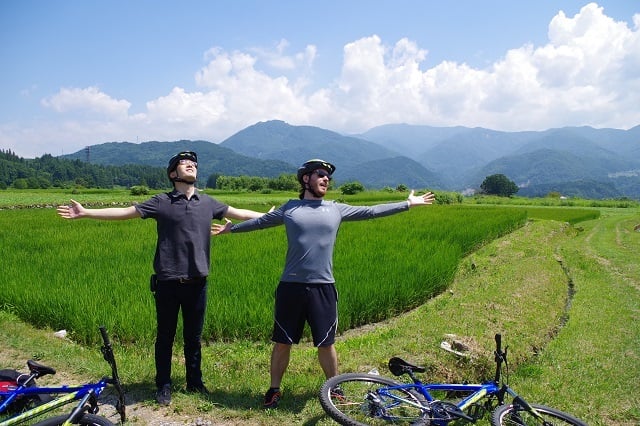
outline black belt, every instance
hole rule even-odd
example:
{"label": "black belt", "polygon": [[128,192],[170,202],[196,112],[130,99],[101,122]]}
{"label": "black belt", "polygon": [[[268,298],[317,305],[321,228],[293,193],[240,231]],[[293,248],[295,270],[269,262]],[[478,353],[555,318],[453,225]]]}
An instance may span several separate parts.
{"label": "black belt", "polygon": [[205,282],[206,281],[206,277],[192,277],[190,278],[182,278],[171,280],[158,280],[159,283],[163,283],[184,284],[200,284]]}

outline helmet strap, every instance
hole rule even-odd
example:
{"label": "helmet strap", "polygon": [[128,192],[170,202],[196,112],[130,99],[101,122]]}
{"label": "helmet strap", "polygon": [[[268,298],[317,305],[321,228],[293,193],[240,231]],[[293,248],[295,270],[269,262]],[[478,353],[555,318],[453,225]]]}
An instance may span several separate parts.
{"label": "helmet strap", "polygon": [[170,180],[175,183],[178,182],[184,183],[190,185],[194,185],[196,181],[197,180],[192,181],[188,181],[183,179],[179,177],[178,173],[177,168],[174,171],[176,175],[175,177]]}

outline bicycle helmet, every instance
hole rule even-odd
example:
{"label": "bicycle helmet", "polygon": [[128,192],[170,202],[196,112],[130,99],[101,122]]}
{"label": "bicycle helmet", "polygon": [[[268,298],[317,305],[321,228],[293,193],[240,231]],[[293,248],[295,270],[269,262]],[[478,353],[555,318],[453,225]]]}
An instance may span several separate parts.
{"label": "bicycle helmet", "polygon": [[171,178],[170,175],[172,172],[176,170],[177,166],[182,159],[187,159],[197,163],[197,154],[192,151],[183,151],[171,157],[168,163],[167,170],[167,175],[169,179],[173,182],[178,181],[182,181],[178,178]]}
{"label": "bicycle helmet", "polygon": [[323,169],[327,171],[331,176],[335,170],[335,166],[330,163],[320,159],[313,159],[306,161],[303,165],[298,168],[297,174],[297,178],[300,184],[304,185],[302,177],[305,175],[309,174],[318,169]]}

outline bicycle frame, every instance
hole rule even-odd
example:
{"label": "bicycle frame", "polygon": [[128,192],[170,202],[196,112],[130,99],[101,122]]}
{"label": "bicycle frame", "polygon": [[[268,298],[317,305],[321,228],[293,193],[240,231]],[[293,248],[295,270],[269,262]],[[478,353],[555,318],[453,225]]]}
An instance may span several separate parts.
{"label": "bicycle frame", "polygon": [[[470,415],[465,412],[482,399],[486,401],[483,409],[487,411],[505,403],[504,398],[507,394],[511,396],[514,402],[529,412],[536,418],[543,419],[536,409],[527,402],[505,383],[501,384],[502,363],[507,363],[507,348],[503,351],[501,347],[501,334],[496,334],[495,338],[496,344],[495,359],[496,365],[495,376],[492,381],[487,381],[481,384],[423,383],[416,377],[415,372],[424,370],[419,367],[413,366],[400,359],[395,358],[400,364],[396,365],[395,375],[407,374],[411,379],[413,383],[401,384],[397,386],[393,386],[378,388],[376,392],[388,399],[421,408],[425,408],[423,405],[399,396],[391,391],[401,389],[416,391],[429,403],[437,403],[442,402],[433,397],[432,392],[441,391],[468,394],[456,403],[446,402],[458,408],[454,411],[449,408],[443,409],[453,416],[475,423],[480,417],[477,410]],[[434,424],[446,425],[450,420],[445,420]],[[495,401],[494,407],[488,407]]]}
{"label": "bicycle frame", "polygon": [[104,379],[94,384],[86,384],[81,386],[71,387],[67,386],[55,387],[34,387],[32,388],[21,386],[14,391],[10,393],[6,400],[0,406],[0,415],[4,412],[12,401],[22,396],[38,394],[65,394],[61,396],[10,418],[0,422],[0,426],[6,426],[17,425],[68,404],[76,400],[80,400],[80,403],[76,406],[82,409],[88,401],[91,407],[89,411],[93,413],[97,412],[97,398],[107,386],[108,381]]}
{"label": "bicycle frame", "polygon": [[[426,408],[424,405],[402,397],[392,391],[400,389],[417,392],[424,397],[428,403],[441,402],[433,396],[431,392],[460,392],[469,394],[456,403],[457,409],[452,415],[474,422],[478,419],[464,413],[469,407],[487,397],[492,395],[497,396],[504,391],[493,382],[488,382],[481,384],[458,384],[424,383],[418,382],[403,384],[396,386],[381,387],[376,389],[376,393],[384,398],[384,400],[411,405],[421,409]],[[390,408],[396,404],[385,404],[384,408]]]}
{"label": "bicycle frame", "polygon": [[[322,408],[333,420],[344,425],[393,423],[398,424],[428,424],[434,426],[446,426],[463,420],[465,424],[473,424],[489,416],[492,425],[518,424],[551,426],[557,424],[577,426],[588,426],[584,422],[565,412],[540,404],[530,404],[508,385],[509,372],[507,358],[507,349],[501,350],[501,334],[496,334],[495,364],[496,368],[494,378],[478,383],[423,383],[417,378],[417,374],[427,372],[426,368],[411,364],[398,357],[391,358],[388,363],[389,371],[395,376],[409,375],[411,382],[401,382],[389,377],[380,376],[377,371],[368,373],[346,373],[331,377],[324,382],[320,390],[319,397]],[[504,378],[502,372],[504,366]]]}
{"label": "bicycle frame", "polygon": [[125,418],[125,407],[124,392],[119,379],[115,358],[105,327],[99,327],[104,343],[101,349],[104,358],[110,365],[112,372],[111,377],[104,377],[97,382],[74,386],[45,387],[29,386],[35,379],[47,374],[56,374],[54,369],[29,361],[31,373],[26,380],[20,381],[16,389],[5,392],[0,392],[0,416],[6,413],[11,403],[21,397],[26,397],[34,395],[62,395],[52,400],[34,407],[0,422],[0,426],[10,426],[20,424],[75,401],[79,401],[69,415],[68,420],[78,419],[85,411],[95,415],[98,411],[98,398],[105,388],[110,384],[115,386],[119,396],[116,408],[124,424]]}

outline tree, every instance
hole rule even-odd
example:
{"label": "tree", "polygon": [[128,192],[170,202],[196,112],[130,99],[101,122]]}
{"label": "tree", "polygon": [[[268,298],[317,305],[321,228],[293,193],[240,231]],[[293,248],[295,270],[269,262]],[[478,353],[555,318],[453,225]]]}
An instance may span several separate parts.
{"label": "tree", "polygon": [[353,182],[344,184],[340,187],[341,194],[346,195],[352,195],[356,194],[365,190],[365,188],[360,182],[356,181]]}
{"label": "tree", "polygon": [[510,197],[516,193],[517,193],[519,189],[515,183],[502,174],[495,174],[490,176],[486,177],[480,187],[481,191],[484,194],[502,196],[506,197]]}

